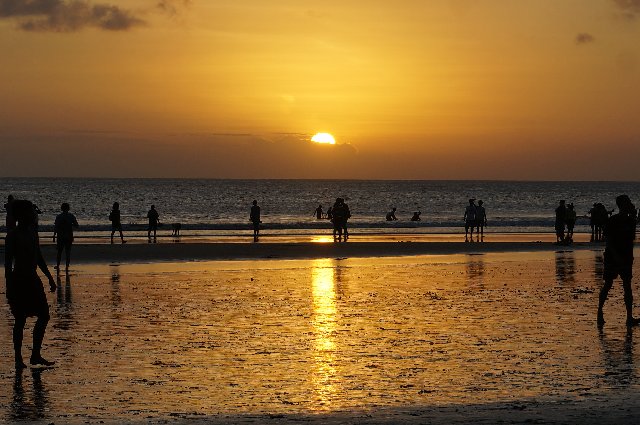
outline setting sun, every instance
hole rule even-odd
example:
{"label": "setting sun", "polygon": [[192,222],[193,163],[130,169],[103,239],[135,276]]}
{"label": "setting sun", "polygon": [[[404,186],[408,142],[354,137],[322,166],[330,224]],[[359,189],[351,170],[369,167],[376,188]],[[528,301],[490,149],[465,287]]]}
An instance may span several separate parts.
{"label": "setting sun", "polygon": [[332,145],[336,143],[334,138],[331,134],[327,133],[316,133],[310,140],[316,143],[328,144],[332,144]]}

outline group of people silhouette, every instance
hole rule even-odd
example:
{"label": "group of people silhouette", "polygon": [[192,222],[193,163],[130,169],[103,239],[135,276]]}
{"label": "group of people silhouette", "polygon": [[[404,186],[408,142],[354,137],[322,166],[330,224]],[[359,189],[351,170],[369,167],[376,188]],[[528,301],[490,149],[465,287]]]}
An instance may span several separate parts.
{"label": "group of people silhouette", "polygon": [[463,220],[465,224],[465,241],[473,241],[473,232],[475,228],[478,240],[483,240],[484,236],[484,228],[487,224],[486,210],[483,201],[479,200],[477,206],[475,202],[475,198],[471,198],[464,212]]}

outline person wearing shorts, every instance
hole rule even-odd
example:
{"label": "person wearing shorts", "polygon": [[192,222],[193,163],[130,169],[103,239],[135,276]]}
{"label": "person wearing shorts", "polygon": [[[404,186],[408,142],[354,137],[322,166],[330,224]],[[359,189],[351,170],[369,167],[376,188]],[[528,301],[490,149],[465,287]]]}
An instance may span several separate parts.
{"label": "person wearing shorts", "polygon": [[640,320],[632,317],[633,299],[631,283],[633,262],[634,260],[633,253],[636,225],[635,209],[627,195],[620,195],[615,199],[619,209],[619,213],[612,216],[606,223],[604,230],[606,245],[604,255],[604,269],[603,276],[604,284],[600,292],[597,316],[597,322],[599,326],[603,326],[605,322],[603,314],[603,308],[614,281],[617,277],[621,278],[623,284],[627,326],[633,326],[639,324]]}
{"label": "person wearing shorts", "polygon": [[69,212],[71,206],[67,203],[63,203],[61,206],[61,213],[55,218],[54,227],[53,241],[56,242],[57,252],[57,262],[55,267],[59,272],[62,254],[63,250],[66,255],[66,270],[68,271],[70,263],[70,259],[71,247],[74,240],[73,229],[78,227],[78,223],[75,216]]}

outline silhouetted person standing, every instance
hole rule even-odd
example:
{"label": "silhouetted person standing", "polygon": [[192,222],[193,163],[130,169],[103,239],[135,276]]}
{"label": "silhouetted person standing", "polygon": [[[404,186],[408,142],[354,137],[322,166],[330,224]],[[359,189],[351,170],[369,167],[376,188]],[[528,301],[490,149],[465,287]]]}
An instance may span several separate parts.
{"label": "silhouetted person standing", "polygon": [[322,205],[320,205],[315,209],[314,214],[315,215],[317,220],[318,220],[322,219],[323,215],[323,210]]}
{"label": "silhouetted person standing", "polygon": [[[343,236],[343,231],[346,227],[346,223],[347,219],[348,211],[345,204],[343,198],[337,198],[333,206],[332,211],[332,215],[333,231],[334,241],[341,241]],[[344,236],[346,241],[346,234],[345,236]]]}
{"label": "silhouetted person standing", "polygon": [[113,244],[113,238],[116,231],[118,231],[123,244],[127,242],[124,240],[121,221],[121,213],[119,207],[119,202],[114,202],[111,212],[109,216],[109,219],[112,223],[111,240],[111,244]]}
{"label": "silhouetted person standing", "polygon": [[605,323],[603,315],[603,307],[613,283],[614,279],[620,276],[623,284],[627,326],[638,325],[638,319],[634,319],[632,312],[633,304],[633,299],[631,283],[632,277],[633,253],[636,225],[635,208],[627,195],[621,195],[616,198],[616,203],[619,209],[619,213],[612,216],[607,222],[604,230],[606,245],[604,255],[604,270],[603,274],[604,284],[600,292],[597,316],[597,322],[600,327]]}
{"label": "silhouetted person standing", "polygon": [[54,227],[53,241],[56,242],[57,252],[57,256],[56,269],[59,271],[63,249],[65,251],[66,257],[66,270],[68,271],[70,263],[70,257],[71,249],[74,238],[73,229],[78,227],[78,223],[75,216],[69,212],[71,206],[67,203],[63,203],[61,206],[61,213],[55,218]]}
{"label": "silhouetted person standing", "polygon": [[12,207],[15,200],[14,199],[13,195],[8,195],[7,201],[8,202],[4,204],[4,207],[6,211],[6,229],[7,233],[12,229],[16,227],[16,220],[13,212],[13,208]]}
{"label": "silhouetted person standing", "polygon": [[347,223],[350,218],[351,218],[351,214],[349,206],[345,203],[344,199],[341,198],[343,208],[344,208],[345,213],[345,217],[343,221],[343,240],[346,242],[349,236]]}
{"label": "silhouetted person standing", "polygon": [[573,242],[573,237],[575,224],[577,219],[577,215],[575,211],[573,203],[570,203],[567,208],[566,212],[565,221],[567,228],[567,232],[566,236],[565,241],[569,244]]}
{"label": "silhouetted person standing", "polygon": [[482,240],[484,236],[484,228],[487,224],[486,211],[485,207],[483,205],[483,201],[479,199],[476,209],[476,218],[477,234]]}
{"label": "silhouetted person standing", "polygon": [[15,319],[13,331],[13,340],[16,369],[22,369],[26,367],[22,358],[21,349],[25,324],[28,317],[37,317],[33,332],[33,343],[30,364],[36,366],[50,366],[55,363],[44,359],[41,354],[42,344],[49,318],[49,308],[42,282],[37,273],[37,267],[45,274],[49,281],[50,289],[53,293],[56,289],[56,284],[45,262],[41,252],[37,233],[34,226],[35,222],[33,204],[27,200],[14,201],[13,212],[18,225],[7,234],[5,249],[5,267],[6,295],[10,306],[11,312]]}
{"label": "silhouetted person standing", "polygon": [[330,206],[327,211],[326,216],[326,218],[330,221],[334,220],[333,219],[333,208],[334,207]]}
{"label": "silhouetted person standing", "polygon": [[257,242],[259,238],[260,225],[261,221],[261,212],[260,208],[257,203],[257,200],[253,200],[250,212],[250,220],[253,225],[253,229],[254,241]]}
{"label": "silhouetted person standing", "polygon": [[465,241],[469,240],[467,235],[470,235],[472,241],[473,239],[473,231],[476,224],[476,210],[475,199],[469,199],[469,205],[465,209],[464,215],[462,220],[465,221]]}
{"label": "silhouetted person standing", "polygon": [[147,214],[148,222],[148,242],[151,243],[151,232],[153,232],[153,241],[155,242],[158,240],[156,235],[159,222],[159,215],[156,209],[155,210],[155,205],[151,205],[150,209]]}
{"label": "silhouetted person standing", "polygon": [[386,221],[397,221],[397,219],[395,215],[396,209],[394,206],[391,211],[386,214]]}
{"label": "silhouetted person standing", "polygon": [[564,242],[565,232],[566,209],[565,200],[560,200],[559,205],[555,210],[555,230],[557,238],[557,242],[560,243]]}

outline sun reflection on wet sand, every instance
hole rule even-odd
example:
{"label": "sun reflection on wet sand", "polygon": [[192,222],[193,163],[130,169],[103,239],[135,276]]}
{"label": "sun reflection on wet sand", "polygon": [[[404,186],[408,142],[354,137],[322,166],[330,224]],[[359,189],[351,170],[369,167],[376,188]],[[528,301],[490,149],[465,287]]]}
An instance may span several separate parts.
{"label": "sun reflection on wet sand", "polygon": [[335,270],[332,260],[326,259],[313,260],[312,269],[313,327],[315,337],[314,348],[315,372],[313,376],[313,384],[322,408],[330,408],[332,396],[336,393],[335,381],[336,370],[334,366],[336,345],[335,337],[337,316]]}

